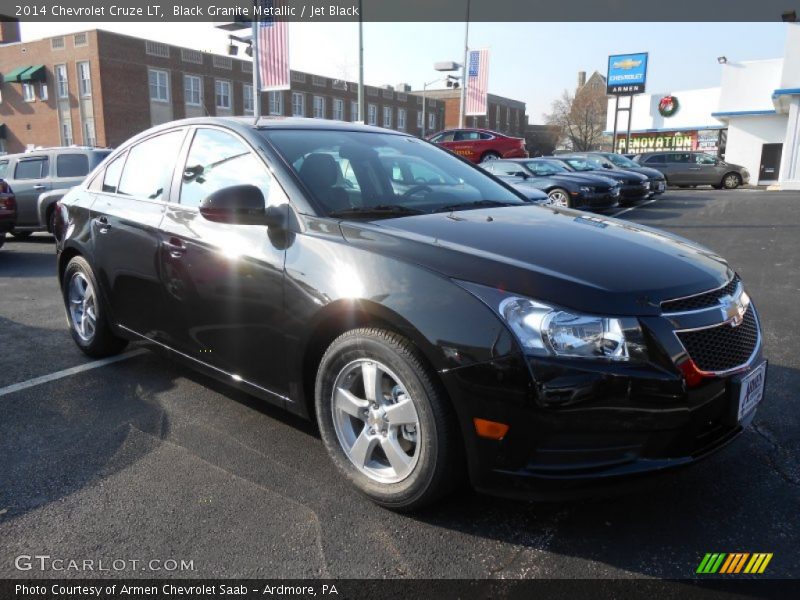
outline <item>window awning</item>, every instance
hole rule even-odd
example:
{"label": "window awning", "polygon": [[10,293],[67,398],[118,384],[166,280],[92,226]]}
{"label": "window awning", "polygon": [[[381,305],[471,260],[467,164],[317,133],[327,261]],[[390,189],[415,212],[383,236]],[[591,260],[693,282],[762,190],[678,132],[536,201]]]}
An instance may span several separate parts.
{"label": "window awning", "polygon": [[22,82],[45,81],[46,76],[45,67],[44,65],[37,65],[31,66],[29,65],[16,68],[3,76],[3,82]]}
{"label": "window awning", "polygon": [[43,81],[45,80],[45,65],[35,65],[30,67],[18,76],[18,80],[22,82]]}

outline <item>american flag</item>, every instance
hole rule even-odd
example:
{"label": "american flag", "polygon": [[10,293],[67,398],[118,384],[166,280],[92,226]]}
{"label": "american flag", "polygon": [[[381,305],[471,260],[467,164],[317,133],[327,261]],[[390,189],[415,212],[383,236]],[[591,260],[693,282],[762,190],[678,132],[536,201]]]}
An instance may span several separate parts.
{"label": "american flag", "polygon": [[466,85],[466,109],[465,114],[469,116],[487,115],[488,70],[489,54],[489,49],[469,51],[468,69],[468,73]]}
{"label": "american flag", "polygon": [[[284,20],[278,20],[273,16],[263,16],[257,22],[257,40],[258,48],[257,57],[259,68],[259,79],[261,91],[266,91],[290,89],[290,79],[288,37],[288,22]],[[258,3],[266,13],[271,9],[276,12],[285,4],[280,0],[259,0]]]}

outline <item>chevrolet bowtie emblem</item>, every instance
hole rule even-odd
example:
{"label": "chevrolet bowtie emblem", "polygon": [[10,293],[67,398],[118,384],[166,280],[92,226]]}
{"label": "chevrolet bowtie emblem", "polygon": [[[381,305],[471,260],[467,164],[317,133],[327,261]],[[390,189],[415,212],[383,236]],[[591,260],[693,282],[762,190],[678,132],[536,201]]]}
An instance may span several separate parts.
{"label": "chevrolet bowtie emblem", "polygon": [[722,315],[725,321],[729,321],[733,327],[739,326],[742,322],[749,303],[749,299],[746,294],[742,293],[738,297],[726,296],[720,299]]}

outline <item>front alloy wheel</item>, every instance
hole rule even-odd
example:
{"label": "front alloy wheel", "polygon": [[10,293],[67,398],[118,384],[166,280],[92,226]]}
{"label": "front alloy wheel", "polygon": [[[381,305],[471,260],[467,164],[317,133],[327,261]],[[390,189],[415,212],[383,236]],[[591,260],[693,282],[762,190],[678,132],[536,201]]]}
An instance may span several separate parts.
{"label": "front alloy wheel", "polygon": [[728,173],[723,179],[723,185],[725,189],[734,189],[738,188],[741,184],[741,179],[739,175],[735,173]]}
{"label": "front alloy wheel", "polygon": [[559,188],[554,189],[548,194],[549,202],[551,205],[563,207],[569,207],[570,203],[570,198],[569,194],[566,190]]}
{"label": "front alloy wheel", "polygon": [[95,293],[92,285],[84,274],[79,271],[73,274],[68,285],[68,308],[70,316],[70,322],[76,334],[86,343],[91,343],[96,332],[97,324],[97,313]]}

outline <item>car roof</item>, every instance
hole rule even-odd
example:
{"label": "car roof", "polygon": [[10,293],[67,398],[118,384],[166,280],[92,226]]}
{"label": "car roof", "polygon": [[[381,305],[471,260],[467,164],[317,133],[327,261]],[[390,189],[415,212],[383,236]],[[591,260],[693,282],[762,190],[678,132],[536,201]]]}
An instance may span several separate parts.
{"label": "car roof", "polygon": [[506,134],[501,133],[496,131],[484,128],[475,128],[466,127],[462,128],[450,128],[442,130],[436,134],[453,132],[462,131],[472,131],[476,132],[485,133],[498,136],[506,137]]}
{"label": "car roof", "polygon": [[39,148],[26,152],[10,154],[0,155],[0,160],[6,160],[14,158],[19,158],[34,157],[52,153],[53,152],[74,153],[103,152],[109,153],[114,150],[110,148],[104,148],[84,146],[65,146],[61,147],[55,147]]}

